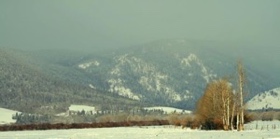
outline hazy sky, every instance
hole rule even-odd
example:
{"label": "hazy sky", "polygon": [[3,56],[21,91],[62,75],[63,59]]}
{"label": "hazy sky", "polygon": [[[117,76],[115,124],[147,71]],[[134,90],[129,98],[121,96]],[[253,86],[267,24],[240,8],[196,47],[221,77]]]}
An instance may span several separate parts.
{"label": "hazy sky", "polygon": [[94,48],[106,48],[111,47],[135,45],[155,40],[173,38],[183,38],[205,40],[232,41],[251,42],[258,44],[269,46],[280,46],[280,0],[0,0],[0,46],[8,47],[53,48],[75,48],[79,49]]}

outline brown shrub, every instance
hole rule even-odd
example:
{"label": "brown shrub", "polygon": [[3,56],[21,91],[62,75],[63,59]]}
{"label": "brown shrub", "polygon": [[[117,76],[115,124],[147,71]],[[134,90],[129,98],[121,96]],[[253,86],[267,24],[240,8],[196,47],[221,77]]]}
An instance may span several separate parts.
{"label": "brown shrub", "polygon": [[181,126],[181,120],[178,114],[172,114],[168,116],[168,120],[171,125],[180,126]]}

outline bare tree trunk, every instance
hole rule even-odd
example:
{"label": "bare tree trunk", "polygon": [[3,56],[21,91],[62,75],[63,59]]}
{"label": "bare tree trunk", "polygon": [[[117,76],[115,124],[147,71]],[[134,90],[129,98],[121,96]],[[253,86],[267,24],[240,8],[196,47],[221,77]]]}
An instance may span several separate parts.
{"label": "bare tree trunk", "polygon": [[222,102],[222,110],[223,114],[222,112],[223,116],[222,115],[223,126],[224,130],[228,130],[226,128],[226,105],[225,94],[224,90],[221,90],[221,92],[222,98],[221,96]]}
{"label": "bare tree trunk", "polygon": [[239,82],[238,80],[240,95],[240,129],[238,130],[244,130],[244,113],[243,100],[243,96],[244,80],[244,74],[243,67],[241,61],[239,61],[238,64],[238,70]]}
{"label": "bare tree trunk", "polygon": [[240,125],[239,120],[239,115],[240,117],[239,111],[237,111],[236,118],[236,127],[239,132],[240,130],[240,129],[239,126],[240,128],[239,123]]}
{"label": "bare tree trunk", "polygon": [[231,130],[234,130],[234,123],[233,125],[234,120],[235,108],[235,103],[234,101],[232,109],[231,122]]}
{"label": "bare tree trunk", "polygon": [[227,102],[227,113],[226,122],[227,130],[229,130],[230,120],[230,106],[228,105],[230,105],[229,101],[230,102],[228,97]]}

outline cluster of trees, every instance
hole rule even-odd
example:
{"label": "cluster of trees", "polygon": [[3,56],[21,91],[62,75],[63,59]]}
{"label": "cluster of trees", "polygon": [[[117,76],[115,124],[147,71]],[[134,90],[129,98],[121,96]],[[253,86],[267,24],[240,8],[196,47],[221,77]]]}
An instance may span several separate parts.
{"label": "cluster of trees", "polygon": [[218,128],[217,126],[222,123],[224,127],[222,127],[226,130],[229,129],[230,125],[233,125],[232,121],[233,103],[233,96],[232,89],[229,85],[227,81],[223,79],[209,83],[207,87],[206,88],[205,93],[199,101],[197,105],[196,113],[201,120],[205,127],[203,128],[212,129]]}
{"label": "cluster of trees", "polygon": [[248,114],[251,118],[252,117],[253,120],[259,120],[266,121],[279,120],[280,122],[280,111],[271,110],[269,111],[256,111],[248,112]]}
{"label": "cluster of trees", "polygon": [[18,113],[12,116],[12,119],[16,120],[16,124],[29,124],[56,123],[78,123],[99,122],[114,122],[135,121],[140,121],[163,120],[165,116],[168,114],[161,110],[149,110],[141,108],[135,108],[133,109],[107,109],[99,110],[95,113],[96,112],[82,110],[80,111],[69,111],[64,115],[60,115],[54,112],[53,113],[42,111],[40,111],[40,114]]}
{"label": "cluster of trees", "polygon": [[216,129],[233,130],[235,129],[240,130],[244,130],[245,117],[243,100],[244,94],[244,72],[243,67],[241,62],[239,60],[238,65],[238,88],[234,92],[233,85],[226,79],[221,79],[210,82],[207,86],[205,90],[204,94],[197,103],[196,116],[199,120],[201,122],[202,128],[209,129]]}
{"label": "cluster of trees", "polygon": [[50,123],[51,121],[52,120],[50,115],[42,115],[34,114],[20,113],[16,113],[16,114],[12,116],[12,119],[16,120],[16,124],[27,124],[42,123]]}

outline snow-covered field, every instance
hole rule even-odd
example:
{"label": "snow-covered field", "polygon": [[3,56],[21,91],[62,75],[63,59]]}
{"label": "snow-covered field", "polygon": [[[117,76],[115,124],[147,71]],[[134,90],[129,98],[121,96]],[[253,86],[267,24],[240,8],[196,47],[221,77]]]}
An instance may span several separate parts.
{"label": "snow-covered field", "polygon": [[191,111],[187,110],[180,109],[171,107],[163,107],[160,106],[156,107],[147,107],[143,109],[152,110],[161,110],[169,114],[174,112],[179,113],[193,113]]}
{"label": "snow-covered field", "polygon": [[[82,129],[60,130],[35,131],[27,131],[5,132],[0,132],[0,139],[212,139],[210,138],[217,139],[238,139],[242,138],[247,139],[280,139],[280,121],[262,122],[258,121],[246,125],[247,130],[242,132],[234,131],[203,131],[199,130],[183,129],[179,127],[168,126],[148,127],[128,127],[108,128]],[[256,124],[260,127],[256,130]],[[276,129],[271,128],[275,125]],[[263,126],[264,128],[260,128]]]}
{"label": "snow-covered field", "polygon": [[[174,112],[181,113],[191,113],[191,111],[187,110],[180,109],[171,107],[165,107],[160,106],[156,107],[146,107],[143,109],[150,110],[161,110],[169,114]],[[69,108],[70,111],[83,111],[81,110],[87,111],[85,112],[91,111],[95,113],[96,113],[96,108],[91,106],[83,105],[78,105],[72,104]]]}
{"label": "snow-covered field", "polygon": [[87,111],[91,111],[96,112],[96,111],[95,107],[84,105],[76,105],[72,104],[69,108],[70,111],[82,111],[83,110],[87,112]]}
{"label": "snow-covered field", "polygon": [[[78,112],[85,111],[86,113],[88,112],[92,112],[94,114],[98,113],[96,112],[96,108],[92,106],[82,105],[77,105],[73,104],[69,106],[68,110],[74,112]],[[55,116],[65,116],[65,117],[69,116],[69,112],[62,112],[64,113],[60,113]]]}
{"label": "snow-covered field", "polygon": [[19,111],[9,110],[11,109],[0,108],[0,126],[2,124],[15,123],[16,121],[12,119],[12,116],[18,112]]}

